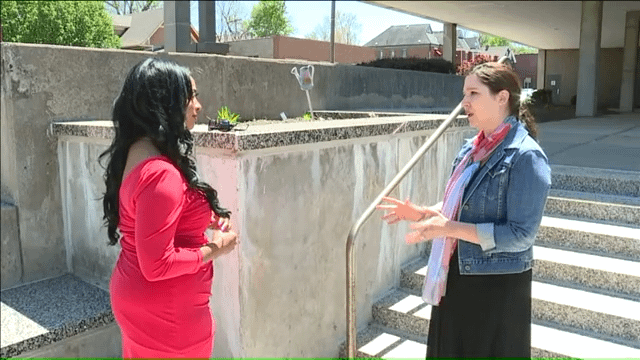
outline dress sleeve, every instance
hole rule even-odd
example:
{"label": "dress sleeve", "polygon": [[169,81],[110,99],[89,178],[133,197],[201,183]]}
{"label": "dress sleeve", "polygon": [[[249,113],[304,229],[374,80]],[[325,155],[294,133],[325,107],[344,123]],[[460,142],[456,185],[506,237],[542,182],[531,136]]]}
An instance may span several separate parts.
{"label": "dress sleeve", "polygon": [[488,254],[498,252],[518,252],[526,250],[533,245],[542,217],[551,182],[550,169],[546,158],[539,150],[531,150],[524,153],[513,166],[508,183],[506,207],[507,218],[505,222],[476,224],[482,250]]}
{"label": "dress sleeve", "polygon": [[197,272],[202,262],[202,255],[199,249],[194,249],[174,247],[174,239],[178,221],[184,205],[184,195],[185,189],[182,177],[176,168],[165,162],[153,162],[149,163],[141,173],[140,180],[134,196],[135,206],[135,240],[137,257],[141,271],[145,278],[150,281],[157,281]]}

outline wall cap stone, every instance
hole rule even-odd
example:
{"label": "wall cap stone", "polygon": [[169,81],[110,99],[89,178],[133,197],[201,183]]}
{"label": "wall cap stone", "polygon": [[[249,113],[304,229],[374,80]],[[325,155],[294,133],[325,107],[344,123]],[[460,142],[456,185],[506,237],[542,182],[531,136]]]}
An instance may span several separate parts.
{"label": "wall cap stone", "polygon": [[[192,131],[195,146],[228,150],[235,152],[272,148],[337,140],[342,140],[420,131],[434,130],[446,119],[447,115],[437,114],[411,115],[394,117],[292,122],[272,121],[263,120],[239,123],[234,130],[229,132],[213,131],[207,131],[207,124],[197,124]],[[56,136],[74,136],[95,138],[112,139],[114,132],[112,121],[61,121],[53,122],[51,126],[51,133]],[[459,116],[451,126],[460,128],[469,126],[466,116]]]}

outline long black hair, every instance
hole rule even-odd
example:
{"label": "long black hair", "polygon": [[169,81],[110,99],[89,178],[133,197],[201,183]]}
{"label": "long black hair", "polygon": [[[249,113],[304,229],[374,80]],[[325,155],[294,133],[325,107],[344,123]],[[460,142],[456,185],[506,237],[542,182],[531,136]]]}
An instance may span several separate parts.
{"label": "long black hair", "polygon": [[109,244],[114,245],[118,242],[119,236],[117,229],[119,222],[119,192],[129,149],[134,142],[143,137],[148,137],[161,153],[171,159],[187,180],[190,187],[201,191],[206,197],[211,209],[219,216],[228,218],[231,213],[220,206],[216,190],[206,183],[198,180],[195,161],[192,156],[193,140],[191,133],[185,126],[186,108],[194,93],[189,70],[167,59],[152,57],[141,61],[131,69],[127,76],[121,91],[114,103],[112,115],[115,131],[115,136],[109,148],[98,157],[101,164],[104,157],[108,157],[104,178],[106,189],[103,199],[103,218],[108,230]]}

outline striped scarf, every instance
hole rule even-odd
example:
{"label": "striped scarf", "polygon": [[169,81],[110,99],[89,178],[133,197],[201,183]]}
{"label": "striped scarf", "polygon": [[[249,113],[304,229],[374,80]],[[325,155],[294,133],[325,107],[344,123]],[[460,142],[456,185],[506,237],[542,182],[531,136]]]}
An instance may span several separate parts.
{"label": "striped scarf", "polygon": [[[482,130],[477,134],[471,150],[461,161],[454,170],[446,185],[442,208],[442,213],[447,219],[458,220],[460,207],[465,189],[472,176],[479,168],[481,162],[488,158],[493,151],[504,139],[512,127],[511,121],[504,121],[494,132],[487,137]],[[445,292],[450,260],[457,244],[457,239],[446,237],[434,238],[429,259],[426,276],[423,287],[422,298],[426,303],[437,306]]]}

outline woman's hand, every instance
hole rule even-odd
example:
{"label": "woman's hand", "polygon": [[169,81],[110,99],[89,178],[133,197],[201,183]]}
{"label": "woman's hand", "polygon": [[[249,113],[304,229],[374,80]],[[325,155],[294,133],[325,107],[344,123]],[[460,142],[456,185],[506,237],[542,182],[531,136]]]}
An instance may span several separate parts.
{"label": "woman's hand", "polygon": [[238,237],[236,233],[232,231],[228,231],[224,232],[220,230],[214,230],[211,232],[211,236],[208,243],[202,246],[208,248],[203,254],[203,261],[205,262],[226,254],[232,251],[236,246],[238,242]]}
{"label": "woman's hand", "polygon": [[419,221],[427,217],[434,216],[435,212],[430,208],[420,207],[410,202],[408,198],[403,202],[397,199],[390,197],[383,197],[382,200],[392,203],[389,205],[378,204],[375,208],[389,211],[381,218],[389,224],[394,224],[402,220],[412,221],[414,222]]}
{"label": "woman's hand", "polygon": [[222,248],[227,246],[233,244],[237,243],[237,235],[235,232],[231,231],[213,230],[209,243],[214,244],[218,248]]}
{"label": "woman's hand", "polygon": [[226,217],[222,217],[218,216],[215,212],[211,211],[211,221],[208,227],[208,228],[216,230],[220,230],[224,232],[231,230],[231,226],[230,219]]}
{"label": "woman's hand", "polygon": [[407,244],[413,244],[424,241],[431,240],[438,237],[446,236],[447,228],[449,221],[442,213],[431,208],[430,211],[434,214],[425,220],[417,223],[411,224],[410,227],[414,231],[406,235],[405,240]]}

